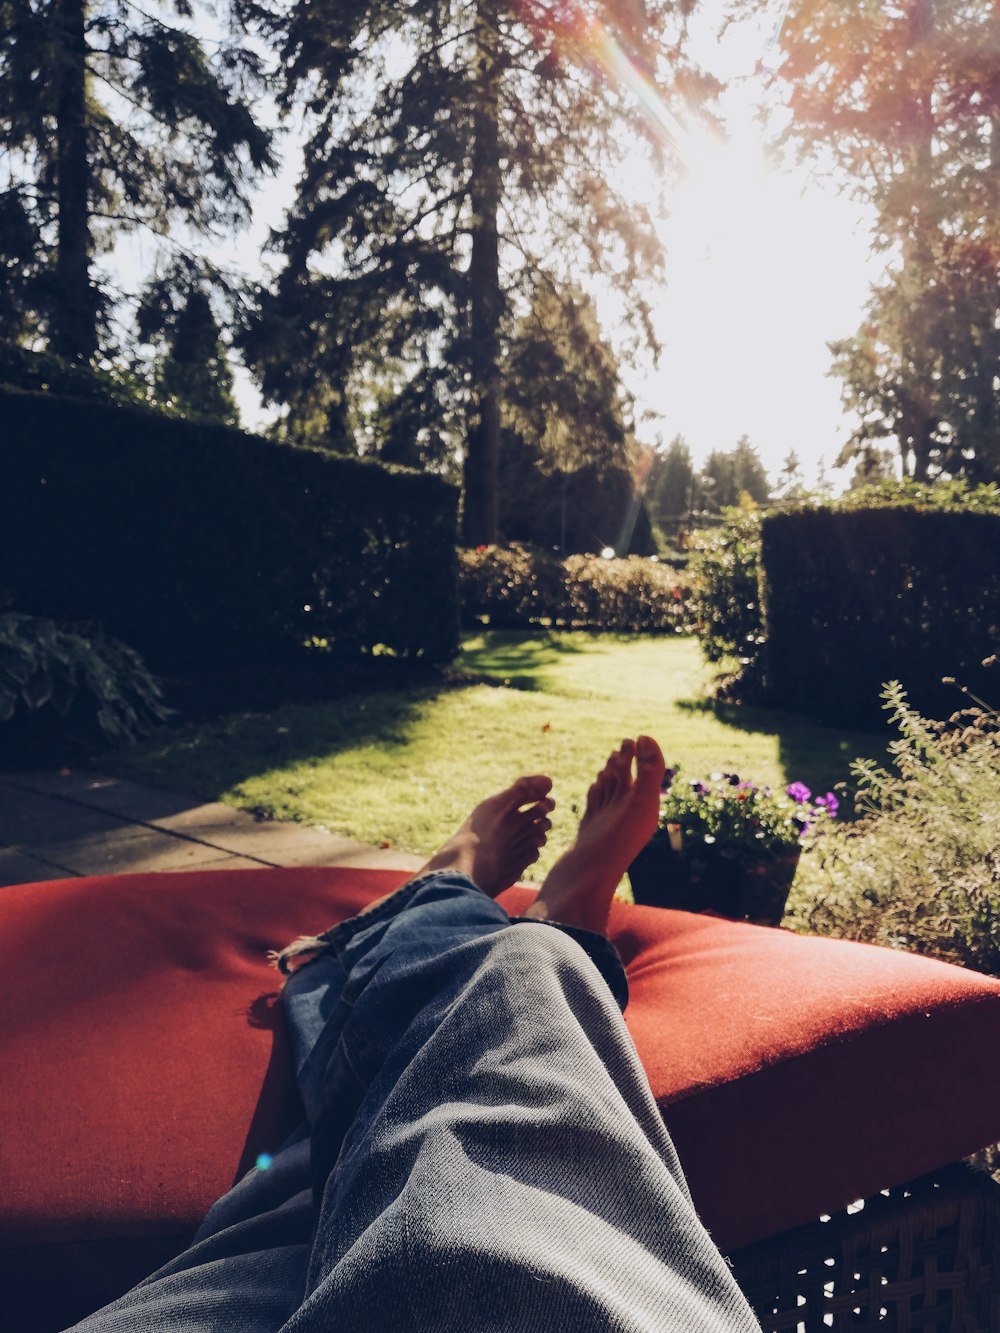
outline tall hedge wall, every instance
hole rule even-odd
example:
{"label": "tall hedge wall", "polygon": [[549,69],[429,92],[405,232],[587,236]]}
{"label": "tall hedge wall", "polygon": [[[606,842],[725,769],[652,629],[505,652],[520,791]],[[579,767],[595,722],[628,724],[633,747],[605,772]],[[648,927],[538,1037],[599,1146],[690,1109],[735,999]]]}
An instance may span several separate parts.
{"label": "tall hedge wall", "polygon": [[930,716],[946,717],[962,703],[954,687],[941,685],[947,675],[977,692],[996,693],[996,674],[990,679],[981,662],[1000,647],[1000,513],[937,511],[898,507],[836,512],[825,508],[768,515],[762,522],[761,593],[764,622],[763,685],[770,703],[832,722],[859,725],[877,724],[881,718],[879,694],[884,681],[899,679],[915,705]]}
{"label": "tall hedge wall", "polygon": [[61,618],[91,618],[135,648],[160,672],[277,660],[312,638],[325,639],[335,653],[355,657],[382,643],[402,656],[445,661],[457,645],[458,613],[455,547],[457,492],[439,478],[273,443],[230,428],[192,423],[110,405],[0,389],[0,592],[11,590],[17,610]]}

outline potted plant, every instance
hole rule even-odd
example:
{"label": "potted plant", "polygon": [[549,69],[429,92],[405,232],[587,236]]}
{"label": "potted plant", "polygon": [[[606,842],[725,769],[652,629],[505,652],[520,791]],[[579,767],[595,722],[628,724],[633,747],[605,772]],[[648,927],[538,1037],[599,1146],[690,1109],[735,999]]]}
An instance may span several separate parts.
{"label": "potted plant", "polygon": [[733,773],[712,774],[708,779],[680,780],[677,768],[667,769],[661,799],[659,824],[655,835],[628,868],[635,902],[690,911],[708,910],[729,917],[773,925],[780,922],[805,838],[817,836],[836,814],[840,803],[832,792],[815,797],[802,782],[792,782],[780,794],[750,782]]}

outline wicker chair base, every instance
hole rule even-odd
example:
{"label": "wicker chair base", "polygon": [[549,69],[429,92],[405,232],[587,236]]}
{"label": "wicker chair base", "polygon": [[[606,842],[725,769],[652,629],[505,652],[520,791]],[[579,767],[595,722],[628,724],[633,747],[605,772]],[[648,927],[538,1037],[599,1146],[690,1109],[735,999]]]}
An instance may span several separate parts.
{"label": "wicker chair base", "polygon": [[730,1256],[736,1278],[767,1333],[794,1330],[798,1333],[825,1333],[828,1329],[888,1333],[933,1330],[938,1333],[996,1333],[1000,1328],[1000,1187],[988,1175],[961,1163],[893,1189],[830,1217],[749,1246]]}

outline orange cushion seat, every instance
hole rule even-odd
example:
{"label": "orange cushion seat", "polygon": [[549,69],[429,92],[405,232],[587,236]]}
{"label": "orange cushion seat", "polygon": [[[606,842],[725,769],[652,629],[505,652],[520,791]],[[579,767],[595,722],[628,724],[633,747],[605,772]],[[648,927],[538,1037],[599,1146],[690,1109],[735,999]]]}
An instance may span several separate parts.
{"label": "orange cushion seat", "polygon": [[[9,887],[0,894],[0,938],[5,1020],[0,1038],[3,1190],[0,1206],[0,1285],[7,1307],[32,1312],[17,1328],[59,1328],[117,1294],[185,1245],[206,1210],[263,1151],[274,1148],[300,1119],[277,992],[280,980],[265,955],[300,934],[318,932],[404,881],[404,871],[304,868],[127,875]],[[695,915],[615,904],[610,929],[628,970],[631,998],[626,1018],[704,1220],[724,1251],[766,1237],[1000,1140],[1000,981],[910,955]],[[532,893],[517,887],[500,900],[515,914]]]}

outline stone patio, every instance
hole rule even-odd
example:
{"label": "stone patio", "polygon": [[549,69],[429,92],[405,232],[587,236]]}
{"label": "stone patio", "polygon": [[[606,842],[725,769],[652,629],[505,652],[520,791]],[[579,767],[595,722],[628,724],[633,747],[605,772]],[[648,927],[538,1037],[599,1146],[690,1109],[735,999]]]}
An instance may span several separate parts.
{"label": "stone patio", "polygon": [[417,869],[422,858],[390,849],[381,849],[310,826],[258,818],[220,803],[201,804],[189,797],[90,771],[0,773],[0,886],[98,874],[264,866],[340,865]]}

